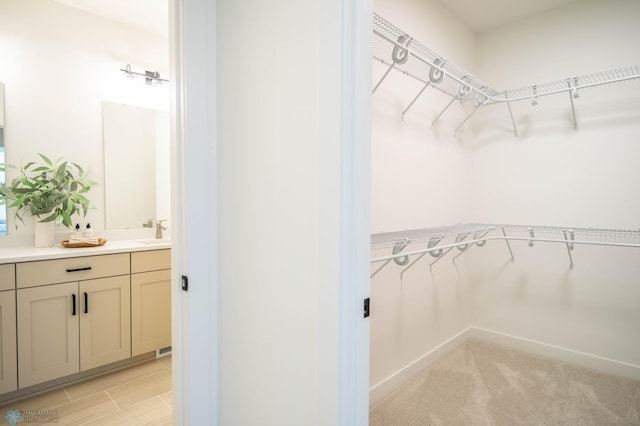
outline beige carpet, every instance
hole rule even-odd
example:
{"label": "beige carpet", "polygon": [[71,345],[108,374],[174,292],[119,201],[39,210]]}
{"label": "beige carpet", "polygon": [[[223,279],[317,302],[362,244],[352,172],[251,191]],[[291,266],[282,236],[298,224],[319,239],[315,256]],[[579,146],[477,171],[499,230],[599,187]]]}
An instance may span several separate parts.
{"label": "beige carpet", "polygon": [[370,426],[437,425],[577,425],[581,426],[630,425],[640,425],[640,382],[608,375],[487,343],[471,340],[453,351],[443,359],[396,391],[375,404],[370,411]]}

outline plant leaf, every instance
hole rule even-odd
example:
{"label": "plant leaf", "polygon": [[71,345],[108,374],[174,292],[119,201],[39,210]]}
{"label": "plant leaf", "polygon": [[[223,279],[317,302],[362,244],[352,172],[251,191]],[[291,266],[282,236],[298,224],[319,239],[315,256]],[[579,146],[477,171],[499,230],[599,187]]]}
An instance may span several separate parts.
{"label": "plant leaf", "polygon": [[44,155],[40,153],[37,154],[42,158],[44,162],[50,166],[54,165],[53,164],[51,160],[47,157]]}
{"label": "plant leaf", "polygon": [[54,213],[44,219],[41,219],[40,222],[51,222],[55,220],[56,220],[57,216],[58,216],[57,212],[54,212]]}
{"label": "plant leaf", "polygon": [[89,208],[93,206],[85,195],[95,183],[87,178],[84,169],[76,163],[71,163],[60,158],[54,163],[46,155],[38,153],[44,163],[29,162],[19,168],[8,164],[0,164],[1,169],[12,168],[19,170],[18,177],[13,178],[10,185],[0,182],[0,204],[9,204],[8,208],[15,208],[16,228],[18,220],[23,223],[23,214],[28,213],[39,218],[46,215],[45,219],[39,221],[62,223],[68,227],[73,226],[72,217],[75,213],[82,211],[85,217]]}
{"label": "plant leaf", "polygon": [[76,163],[72,163],[74,162],[70,163],[72,164],[76,167],[78,171],[81,176],[84,175],[84,171],[82,167]]}
{"label": "plant leaf", "polygon": [[68,227],[72,226],[72,222],[70,214],[63,210],[61,211],[62,219],[62,223],[63,223]]}

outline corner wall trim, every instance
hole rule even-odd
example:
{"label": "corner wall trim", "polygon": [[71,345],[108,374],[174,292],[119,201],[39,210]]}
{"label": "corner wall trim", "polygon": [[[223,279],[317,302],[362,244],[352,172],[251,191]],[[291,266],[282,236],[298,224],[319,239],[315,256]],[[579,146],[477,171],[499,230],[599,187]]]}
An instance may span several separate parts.
{"label": "corner wall trim", "polygon": [[469,327],[441,344],[386,378],[372,386],[369,393],[369,402],[370,406],[375,403],[422,371],[441,359],[456,348],[464,343],[471,338],[471,328]]}
{"label": "corner wall trim", "polygon": [[517,350],[553,359],[604,373],[636,380],[640,380],[640,366],[610,359],[541,342],[523,338],[487,329],[475,327],[469,328],[469,338],[490,342]]}
{"label": "corner wall trim", "polygon": [[604,373],[640,381],[640,366],[609,359],[528,339],[523,338],[487,329],[475,327],[469,327],[400,369],[396,372],[374,385],[370,389],[370,405],[372,405],[410,380],[424,370],[440,360],[457,347],[472,339],[493,343],[520,351],[564,362]]}

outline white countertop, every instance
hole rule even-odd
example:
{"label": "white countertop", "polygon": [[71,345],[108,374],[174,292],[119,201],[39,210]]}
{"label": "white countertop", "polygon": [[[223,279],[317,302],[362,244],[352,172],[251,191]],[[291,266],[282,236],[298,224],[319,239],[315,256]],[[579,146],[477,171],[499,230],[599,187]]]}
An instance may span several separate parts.
{"label": "white countertop", "polygon": [[129,240],[107,240],[104,246],[84,248],[66,248],[59,245],[47,248],[23,247],[0,247],[0,264],[31,261],[98,255],[110,254],[128,252],[145,251],[171,248],[171,239],[158,240],[145,238],[141,239]]}

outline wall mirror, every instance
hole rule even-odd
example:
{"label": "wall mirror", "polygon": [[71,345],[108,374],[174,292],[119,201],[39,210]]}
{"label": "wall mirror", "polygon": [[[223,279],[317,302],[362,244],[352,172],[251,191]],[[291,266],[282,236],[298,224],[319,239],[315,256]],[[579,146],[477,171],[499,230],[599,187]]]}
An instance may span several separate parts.
{"label": "wall mirror", "polygon": [[[5,121],[4,84],[0,81],[0,163],[5,163],[5,152],[4,135]],[[5,204],[0,205],[0,235],[7,235],[6,217],[7,209]],[[4,171],[0,171],[0,182],[5,182],[5,175]]]}
{"label": "wall mirror", "polygon": [[110,102],[103,101],[103,123],[105,186],[105,229],[130,229],[143,228],[143,224],[160,219],[170,219],[170,178],[169,117],[167,112]]}

